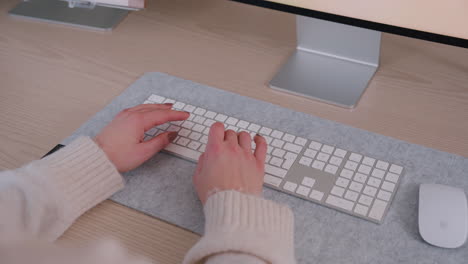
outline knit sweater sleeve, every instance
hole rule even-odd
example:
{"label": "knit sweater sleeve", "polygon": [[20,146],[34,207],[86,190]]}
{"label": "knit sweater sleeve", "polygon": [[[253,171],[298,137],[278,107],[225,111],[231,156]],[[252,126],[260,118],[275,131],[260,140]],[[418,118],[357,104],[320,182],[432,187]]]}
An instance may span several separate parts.
{"label": "knit sweater sleeve", "polygon": [[0,242],[10,242],[16,240],[26,240],[30,239],[48,241],[54,241],[83,213],[110,196],[115,192],[123,187],[123,179],[101,149],[89,137],[80,137],[66,147],[51,155],[41,160],[36,161],[16,170],[0,172],[0,235]]}

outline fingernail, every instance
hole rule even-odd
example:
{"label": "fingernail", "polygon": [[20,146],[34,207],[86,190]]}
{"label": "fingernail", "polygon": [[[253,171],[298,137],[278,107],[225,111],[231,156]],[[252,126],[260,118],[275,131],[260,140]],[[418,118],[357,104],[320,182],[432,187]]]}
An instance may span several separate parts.
{"label": "fingernail", "polygon": [[184,111],[185,113],[192,114],[190,112]]}
{"label": "fingernail", "polygon": [[178,135],[178,132],[170,132],[168,136],[169,141],[172,142],[173,142]]}

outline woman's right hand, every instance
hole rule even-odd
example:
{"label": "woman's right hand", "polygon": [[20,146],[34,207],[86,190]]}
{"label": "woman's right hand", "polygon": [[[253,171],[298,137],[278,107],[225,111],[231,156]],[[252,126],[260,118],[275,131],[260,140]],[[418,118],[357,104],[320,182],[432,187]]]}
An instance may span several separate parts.
{"label": "woman's right hand", "polygon": [[256,195],[260,196],[262,191],[264,172],[264,165],[267,148],[266,140],[261,136],[257,134],[254,138],[256,149],[252,152],[250,133],[244,132],[237,133],[232,130],[225,131],[223,123],[214,123],[211,128],[205,153],[200,156],[197,168],[193,178],[194,184],[200,199],[204,205],[210,195],[225,190],[235,190],[247,194]]}

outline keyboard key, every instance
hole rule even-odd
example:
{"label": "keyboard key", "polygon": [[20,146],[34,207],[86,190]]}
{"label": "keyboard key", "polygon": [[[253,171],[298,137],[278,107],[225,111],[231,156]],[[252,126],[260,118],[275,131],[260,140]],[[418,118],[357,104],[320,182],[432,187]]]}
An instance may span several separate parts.
{"label": "keyboard key", "polygon": [[363,194],[362,193],[359,199],[359,203],[369,206],[371,205],[373,198]]}
{"label": "keyboard key", "polygon": [[181,124],[185,121],[171,121],[173,122],[169,122],[174,125],[181,126]]}
{"label": "keyboard key", "polygon": [[367,179],[367,176],[363,174],[359,173],[356,173],[354,177],[354,180],[358,182],[365,183]]}
{"label": "keyboard key", "polygon": [[345,177],[343,178],[351,179],[354,174],[354,172],[350,170],[344,169],[343,169],[340,174],[340,176]]}
{"label": "keyboard key", "polygon": [[164,149],[166,150],[190,159],[193,160],[198,161],[199,157],[201,154],[200,152],[184,147],[171,143]]}
{"label": "keyboard key", "polygon": [[153,136],[158,130],[158,128],[156,127],[154,127],[152,128],[146,132],[144,133],[147,135]]}
{"label": "keyboard key", "polygon": [[206,110],[202,108],[198,107],[197,107],[194,112],[194,114],[202,116],[203,115],[206,113]]}
{"label": "keyboard key", "polygon": [[276,176],[283,178],[286,176],[287,172],[286,170],[272,166],[268,164],[265,164],[265,172],[273,175]]}
{"label": "keyboard key", "polygon": [[320,152],[317,156],[317,158],[315,159],[322,161],[327,162],[330,156],[331,155],[326,154],[322,152]]}
{"label": "keyboard key", "polygon": [[297,184],[292,182],[287,181],[283,186],[283,189],[287,190],[291,192],[295,192],[296,188],[297,188]]}
{"label": "keyboard key", "polygon": [[207,111],[204,116],[207,118],[211,119],[215,119],[214,118],[217,114],[215,112],[211,111]]}
{"label": "keyboard key", "polygon": [[354,191],[359,192],[362,190],[363,186],[363,184],[353,181],[352,181],[349,188],[350,189]]}
{"label": "keyboard key", "polygon": [[373,204],[371,209],[369,213],[369,217],[380,221],[385,211],[387,204],[386,202],[379,200],[375,200],[374,204]]}
{"label": "keyboard key", "polygon": [[389,164],[388,162],[380,161],[381,160],[377,161],[376,166],[378,168],[385,171],[388,168]]}
{"label": "keyboard key", "polygon": [[328,154],[332,154],[334,150],[334,147],[327,145],[323,145],[322,149],[320,150],[323,152]]}
{"label": "keyboard key", "polygon": [[230,125],[225,129],[228,130],[233,130],[234,132],[238,132],[238,128],[234,126]]}
{"label": "keyboard key", "polygon": [[296,145],[292,143],[287,142],[284,146],[283,148],[288,151],[294,152],[296,153],[300,153],[302,151],[302,147],[298,145]]}
{"label": "keyboard key", "polygon": [[344,158],[347,153],[348,152],[342,149],[337,148],[334,153],[334,155],[340,157],[340,158]]}
{"label": "keyboard key", "polygon": [[265,135],[270,135],[270,134],[272,131],[272,129],[267,127],[262,127],[259,132],[260,134]]}
{"label": "keyboard key", "polygon": [[314,141],[311,141],[310,145],[309,143],[309,148],[316,150],[320,150],[320,149],[322,146],[322,144],[318,142]]}
{"label": "keyboard key", "polygon": [[286,159],[283,164],[282,167],[283,168],[287,170],[289,170],[293,164],[294,162],[294,160],[290,159]]}
{"label": "keyboard key", "polygon": [[263,136],[267,143],[267,144],[271,144],[271,143],[273,139],[271,137],[267,136]]}
{"label": "keyboard key", "polygon": [[345,188],[348,186],[349,182],[350,181],[344,178],[340,177],[336,180],[335,184],[338,186]]}
{"label": "keyboard key", "polygon": [[197,107],[190,105],[186,105],[183,109],[184,111],[192,113],[195,109]]}
{"label": "keyboard key", "polygon": [[204,123],[202,124],[208,127],[210,127],[217,121],[215,121],[211,119],[206,119]]}
{"label": "keyboard key", "polygon": [[363,192],[365,194],[369,196],[374,197],[376,195],[377,189],[373,187],[369,186],[365,186]]}
{"label": "keyboard key", "polygon": [[344,199],[338,197],[332,196],[334,195],[329,195],[326,200],[326,203],[349,211],[353,208],[354,203]]}
{"label": "keyboard key", "polygon": [[172,104],[176,102],[175,100],[171,99],[167,98],[169,99],[165,99],[162,103],[172,103]]}
{"label": "keyboard key", "polygon": [[357,199],[359,195],[358,193],[350,190],[349,190],[347,191],[346,192],[346,193],[344,197],[345,198],[349,200],[354,201],[354,202],[358,200]]}
{"label": "keyboard key", "polygon": [[200,124],[203,124],[205,122],[206,118],[197,115],[197,116],[194,117],[193,122]]}
{"label": "keyboard key", "polygon": [[368,211],[368,207],[360,204],[357,204],[354,210],[354,212],[361,215],[366,216]]}
{"label": "keyboard key", "polygon": [[362,164],[361,166],[360,164],[358,171],[364,174],[369,175],[371,170],[371,167]]}
{"label": "keyboard key", "polygon": [[216,121],[223,122],[227,119],[227,116],[222,114],[217,114],[215,118],[214,118]]}
{"label": "keyboard key", "polygon": [[149,100],[155,103],[156,103],[160,104],[164,102],[165,98],[157,95],[152,94],[148,99]]}
{"label": "keyboard key", "polygon": [[338,169],[338,167],[334,165],[329,164],[326,166],[324,171],[331,174],[335,175]]}
{"label": "keyboard key", "polygon": [[364,157],[363,161],[362,162],[362,163],[371,167],[374,165],[375,161],[375,159],[373,158],[368,157]]}
{"label": "keyboard key", "polygon": [[203,135],[197,132],[192,132],[189,136],[190,139],[195,140],[199,140],[201,137]]}
{"label": "keyboard key", "polygon": [[251,123],[248,127],[247,129],[251,131],[257,133],[260,129],[262,127],[257,124]]}
{"label": "keyboard key", "polygon": [[334,165],[339,166],[340,166],[342,162],[342,158],[339,158],[335,156],[333,156],[331,157],[329,162]]}
{"label": "keyboard key", "polygon": [[377,198],[378,198],[385,201],[390,201],[391,195],[391,193],[383,190],[380,190],[377,196]]}
{"label": "keyboard key", "polygon": [[276,148],[276,149],[273,150],[272,155],[280,158],[284,158],[282,157],[284,156],[286,152],[284,150]]}
{"label": "keyboard key", "polygon": [[382,170],[375,168],[372,173],[372,176],[376,177],[380,179],[383,179],[385,172]]}
{"label": "keyboard key", "polygon": [[264,179],[264,183],[266,183],[272,185],[276,187],[279,187],[280,183],[281,185],[282,179],[268,174],[265,174]]}
{"label": "keyboard key", "polygon": [[280,131],[276,130],[274,130],[271,134],[272,137],[275,138],[280,139],[282,138],[284,133]]}
{"label": "keyboard key", "polygon": [[293,143],[295,138],[295,136],[287,133],[286,132],[282,139],[287,142]]}
{"label": "keyboard key", "polygon": [[187,145],[190,141],[189,139],[182,137],[180,137],[177,141],[176,143],[179,145],[183,146],[187,146]]}
{"label": "keyboard key", "polygon": [[370,177],[367,183],[368,185],[378,188],[380,186],[381,180],[373,177]]}
{"label": "keyboard key", "polygon": [[164,123],[166,124],[159,125],[158,128],[162,130],[166,130],[170,125],[169,123]]}
{"label": "keyboard key", "polygon": [[243,129],[247,129],[247,127],[248,127],[250,123],[246,121],[242,120],[240,120],[237,124],[236,126]]}
{"label": "keyboard key", "polygon": [[149,100],[147,100],[142,103],[144,104],[153,104],[155,103]]}
{"label": "keyboard key", "polygon": [[391,172],[397,174],[401,174],[401,173],[403,169],[402,167],[394,164],[392,164],[389,170]]}
{"label": "keyboard key", "polygon": [[348,160],[345,165],[345,169],[346,167],[347,169],[355,171],[358,165],[358,163],[351,161]]}
{"label": "keyboard key", "polygon": [[334,186],[331,191],[331,193],[335,195],[340,197],[343,196],[345,189],[337,186]]}
{"label": "keyboard key", "polygon": [[297,158],[297,154],[291,153],[292,152],[287,152],[285,156],[283,157],[287,160],[295,160]]}
{"label": "keyboard key", "polygon": [[191,121],[184,121],[186,122],[182,123],[182,127],[183,127],[187,129],[192,129],[192,128],[195,124]]}
{"label": "keyboard key", "polygon": [[272,157],[272,158],[269,163],[278,167],[282,167],[281,166],[283,162],[283,159],[278,158],[276,157]]}
{"label": "keyboard key", "polygon": [[310,149],[306,149],[306,151],[304,153],[305,156],[312,158],[314,158],[317,153],[317,151]]}
{"label": "keyboard key", "polygon": [[362,155],[356,153],[352,153],[349,158],[351,160],[356,162],[360,162],[362,158]]}
{"label": "keyboard key", "polygon": [[305,176],[302,181],[302,185],[304,185],[311,188],[314,186],[316,180],[312,178]]}
{"label": "keyboard key", "polygon": [[312,159],[305,157],[301,157],[300,161],[299,159],[299,164],[306,166],[310,166],[310,165],[312,161]]}
{"label": "keyboard key", "polygon": [[187,146],[191,149],[196,150],[201,146],[201,143],[200,143],[196,141],[191,141]]}
{"label": "keyboard key", "polygon": [[306,146],[304,145],[308,142],[307,141],[305,138],[297,137],[294,143],[301,146]]}
{"label": "keyboard key", "polygon": [[266,163],[268,163],[271,158],[271,156],[270,155],[266,155],[265,162]]}
{"label": "keyboard key", "polygon": [[309,197],[315,200],[320,201],[321,201],[324,195],[324,193],[317,190],[312,190],[312,192],[311,192]]}
{"label": "keyboard key", "polygon": [[310,189],[311,188],[309,188],[301,185],[297,188],[296,193],[307,197],[309,195]]}
{"label": "keyboard key", "polygon": [[210,128],[208,127],[207,126],[203,132],[204,135],[209,135]]}
{"label": "keyboard key", "polygon": [[203,131],[206,127],[199,124],[195,124],[195,125],[192,129],[193,131],[200,132],[200,133],[203,132]]}
{"label": "keyboard key", "polygon": [[181,128],[177,126],[173,125],[172,125],[166,130],[169,132],[178,132]]}
{"label": "keyboard key", "polygon": [[177,133],[181,136],[185,137],[189,137],[188,136],[191,132],[190,130],[183,128],[178,132],[180,133]]}
{"label": "keyboard key", "polygon": [[323,169],[325,165],[325,163],[321,161],[316,161],[318,160],[314,161],[312,164],[312,167],[319,170],[323,170]]}
{"label": "keyboard key", "polygon": [[185,104],[181,102],[175,102],[173,105],[173,109],[182,110],[185,106]]}
{"label": "keyboard key", "polygon": [[229,117],[226,121],[226,124],[230,125],[235,126],[239,120],[238,119],[233,117]]}
{"label": "keyboard key", "polygon": [[202,144],[200,148],[199,147],[198,151],[203,152],[205,152],[206,148],[206,144]]}
{"label": "keyboard key", "polygon": [[384,181],[384,182],[381,187],[383,189],[390,192],[394,192],[393,191],[395,187],[395,184],[387,181]]}
{"label": "keyboard key", "polygon": [[390,173],[387,173],[386,178],[386,180],[392,182],[396,183],[398,181],[399,175],[392,173],[388,172]]}
{"label": "keyboard key", "polygon": [[283,144],[284,146],[284,141],[278,139],[274,139],[271,145],[274,147],[281,148],[282,148]]}

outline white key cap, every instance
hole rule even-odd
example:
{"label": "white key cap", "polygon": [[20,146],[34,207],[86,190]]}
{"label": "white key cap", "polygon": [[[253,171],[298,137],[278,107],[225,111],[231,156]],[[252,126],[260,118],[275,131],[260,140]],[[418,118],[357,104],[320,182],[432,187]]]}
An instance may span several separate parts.
{"label": "white key cap", "polygon": [[269,163],[278,167],[282,167],[281,166],[283,162],[283,159],[278,158],[276,157],[272,157],[272,158]]}
{"label": "white key cap", "polygon": [[149,100],[155,102],[153,103],[157,103],[160,104],[164,102],[165,98],[157,95],[152,94],[148,99]]}
{"label": "white key cap", "polygon": [[383,190],[380,190],[377,196],[377,198],[387,201],[389,201],[391,197],[391,193]]}
{"label": "white key cap", "polygon": [[357,204],[354,210],[354,212],[361,215],[366,216],[368,211],[368,207],[360,204]]}
{"label": "white key cap", "polygon": [[203,134],[208,135],[210,130],[210,128],[208,127],[204,129],[206,130],[203,131]]}
{"label": "white key cap", "polygon": [[366,165],[361,164],[359,167],[358,171],[364,174],[369,175],[371,170],[371,167],[370,167]]}
{"label": "white key cap", "polygon": [[215,119],[214,118],[217,114],[215,112],[211,111],[207,111],[204,116],[211,119]]}
{"label": "white key cap", "polygon": [[359,203],[369,206],[371,205],[373,198],[366,195],[361,194],[360,198],[359,199]]}
{"label": "white key cap", "polygon": [[184,137],[188,137],[188,135],[192,132],[189,130],[184,128],[179,131],[179,135]]}
{"label": "white key cap", "polygon": [[214,118],[216,121],[223,122],[227,119],[227,116],[222,114],[218,114],[218,116],[217,114],[215,118]]}
{"label": "white key cap", "polygon": [[207,144],[208,140],[208,136],[204,135],[203,135],[200,140],[201,143]]}
{"label": "white key cap", "polygon": [[276,187],[280,187],[279,186],[282,181],[282,179],[268,174],[265,174],[264,179],[264,183],[266,183],[272,185]]}
{"label": "white key cap", "polygon": [[205,122],[206,118],[197,115],[197,116],[194,117],[193,122],[200,124],[203,124]]}
{"label": "white key cap", "polygon": [[192,132],[189,136],[189,138],[193,140],[197,140],[198,141],[201,137],[203,135],[197,132]]}
{"label": "white key cap", "polygon": [[354,180],[358,182],[365,183],[367,179],[367,176],[363,174],[359,173],[356,173],[354,177]]}
{"label": "white key cap", "polygon": [[284,141],[278,139],[274,139],[271,145],[278,148],[282,148],[283,144],[284,146]]}
{"label": "white key cap", "polygon": [[301,185],[297,188],[296,193],[307,197],[308,196],[311,189],[307,187]]}
{"label": "white key cap", "polygon": [[166,124],[159,125],[158,128],[162,130],[166,130],[170,125],[169,123],[164,123]]}
{"label": "white key cap", "polygon": [[167,146],[166,146],[165,150],[185,157],[195,161],[198,161],[199,157],[201,154],[200,152],[184,147],[183,147],[172,143]]}
{"label": "white key cap", "polygon": [[203,131],[206,127],[199,124],[195,124],[195,125],[192,129],[193,131],[200,132],[200,133],[203,132]]}
{"label": "white key cap", "polygon": [[185,120],[189,120],[189,121],[193,120],[194,115],[193,114],[189,114],[189,117]]}
{"label": "white key cap", "polygon": [[387,204],[386,202],[379,200],[375,200],[375,201],[369,213],[369,217],[380,221],[385,211]]}
{"label": "white key cap", "polygon": [[284,146],[283,148],[288,151],[294,152],[296,153],[300,153],[302,149],[302,147],[298,145],[296,145],[292,143],[287,142]]}
{"label": "white key cap", "polygon": [[270,154],[271,154],[271,153],[274,148],[270,146],[267,146],[267,153]]}
{"label": "white key cap", "polygon": [[334,147],[327,145],[323,145],[322,149],[320,150],[323,152],[328,154],[332,154],[334,150]]}
{"label": "white key cap", "polygon": [[363,189],[363,193],[369,196],[374,197],[376,195],[377,189],[373,187],[369,186],[365,186],[364,191]]}
{"label": "white key cap", "polygon": [[321,201],[324,195],[324,193],[316,190],[312,190],[312,192],[311,192],[309,197],[315,200]]}
{"label": "white key cap", "polygon": [[173,106],[173,109],[183,109],[185,106],[185,104],[181,102],[175,102]]}
{"label": "white key cap", "polygon": [[235,126],[238,121],[239,121],[238,119],[233,117],[229,117],[226,121],[226,124],[230,125]]}
{"label": "white key cap", "polygon": [[351,179],[354,174],[354,172],[350,170],[344,169],[343,169],[340,174],[340,176],[345,177],[343,178]]}
{"label": "white key cap", "polygon": [[284,133],[280,131],[276,130],[274,130],[271,134],[271,136],[275,138],[280,139],[282,138]]}
{"label": "white key cap", "polygon": [[372,176],[376,177],[380,179],[382,179],[384,176],[385,172],[382,170],[375,168],[372,172]]}
{"label": "white key cap", "polygon": [[197,150],[201,152],[205,152],[206,148],[206,145],[204,144],[202,144],[200,148]]}
{"label": "white key cap", "polygon": [[325,165],[325,163],[321,161],[316,161],[318,160],[314,161],[312,164],[312,167],[319,170],[323,170],[323,169]]}
{"label": "white key cap", "polygon": [[202,144],[196,141],[191,141],[188,145],[188,147],[194,150],[197,150],[201,145]]}
{"label": "white key cap", "polygon": [[276,149],[273,150],[272,155],[280,158],[284,158],[282,157],[284,156],[286,152],[284,150],[276,148]]}
{"label": "white key cap", "polygon": [[265,139],[267,143],[267,144],[271,144],[271,143],[273,139],[271,137],[267,136],[263,136]]}
{"label": "white key cap", "polygon": [[154,102],[149,100],[147,100],[142,103],[144,104],[154,104]]}
{"label": "white key cap", "polygon": [[322,146],[322,144],[318,142],[314,141],[311,141],[310,145],[309,143],[309,148],[316,150],[320,150],[320,149]]}
{"label": "white key cap", "polygon": [[189,139],[182,137],[180,137],[177,141],[176,143],[183,146],[186,146],[190,141]]}
{"label": "white key cap", "polygon": [[272,131],[272,129],[267,127],[262,127],[259,132],[260,134],[265,135],[270,135],[270,134]]}
{"label": "white key cap", "polygon": [[234,130],[232,131],[237,132],[238,130],[238,128],[234,126],[230,125],[225,129],[228,130]]}
{"label": "white key cap", "polygon": [[183,109],[184,111],[192,113],[195,109],[197,107],[190,105],[186,105]]}
{"label": "white key cap", "polygon": [[152,139],[152,137],[147,135],[146,134],[143,140],[145,142]]}
{"label": "white key cap", "polygon": [[337,197],[330,195],[329,195],[326,200],[326,203],[349,211],[351,210],[354,204],[353,202]]}
{"label": "white key cap", "polygon": [[373,177],[370,177],[367,183],[368,185],[378,188],[380,186],[381,180]]}
{"label": "white key cap", "polygon": [[351,160],[356,162],[360,162],[362,158],[362,155],[356,153],[352,153],[349,158]]}
{"label": "white key cap", "polygon": [[305,156],[312,158],[314,158],[317,153],[317,151],[310,149],[306,149],[306,151],[304,153]]}
{"label": "white key cap", "polygon": [[295,136],[287,133],[283,136],[283,140],[288,142],[293,143],[295,138]]}
{"label": "white key cap", "polygon": [[338,186],[345,188],[348,186],[349,182],[350,181],[344,178],[340,177],[336,180],[335,184]]}
{"label": "white key cap", "polygon": [[393,164],[392,164],[389,170],[390,172],[398,174],[402,174],[401,173],[403,169],[403,167]]}
{"label": "white key cap", "polygon": [[265,162],[266,163],[268,163],[271,158],[271,156],[270,155],[266,155]]}
{"label": "white key cap", "polygon": [[305,176],[302,181],[302,185],[304,185],[311,188],[314,186],[316,180],[312,178]]}
{"label": "white key cap", "polygon": [[287,190],[291,192],[295,192],[295,191],[297,187],[297,185],[298,184],[294,183],[288,181],[283,185],[283,189]]}
{"label": "white key cap", "polygon": [[345,165],[345,169],[346,167],[347,169],[355,171],[358,165],[358,163],[348,160]]}
{"label": "white key cap", "polygon": [[287,160],[293,160],[293,161],[297,158],[297,154],[291,153],[292,152],[287,152],[285,156],[283,157]]}
{"label": "white key cap", "polygon": [[204,123],[202,124],[208,127],[210,127],[217,121],[215,121],[211,119],[206,119]]}
{"label": "white key cap", "polygon": [[339,166],[340,166],[342,162],[342,158],[339,158],[335,156],[333,156],[331,157],[329,162],[334,165]]}
{"label": "white key cap", "polygon": [[246,121],[242,120],[240,120],[237,124],[236,126],[242,129],[247,129],[247,127],[248,127],[250,123]]}
{"label": "white key cap", "polygon": [[347,191],[346,192],[346,193],[344,197],[345,198],[347,199],[355,202],[357,199],[359,194],[356,192],[349,190]]}
{"label": "white key cap", "polygon": [[299,159],[299,164],[306,166],[310,166],[310,165],[312,161],[312,159],[305,157],[301,157],[300,161]]}
{"label": "white key cap", "polygon": [[147,135],[153,136],[158,130],[158,128],[156,127],[154,127],[152,128],[146,132],[144,133]]}
{"label": "white key cap", "polygon": [[328,164],[325,168],[325,170],[324,171],[328,173],[333,174],[333,175],[336,174],[336,173],[338,169],[338,167],[334,165]]}
{"label": "white key cap", "polygon": [[349,188],[350,189],[354,191],[359,192],[362,190],[363,186],[363,184],[353,181],[352,181]]}
{"label": "white key cap", "polygon": [[331,193],[335,195],[340,197],[343,196],[345,189],[337,186],[334,186],[331,191]]}
{"label": "white key cap", "polygon": [[194,114],[202,116],[203,115],[206,113],[206,110],[202,108],[199,107],[195,109]]}
{"label": "white key cap", "polygon": [[344,158],[347,153],[348,152],[342,149],[337,148],[334,153],[334,155],[335,155],[341,158]]}
{"label": "white key cap", "polygon": [[386,178],[386,180],[392,182],[396,183],[398,181],[399,175],[392,173],[388,172],[390,173],[387,173]]}
{"label": "white key cap", "polygon": [[330,156],[330,155],[320,152],[317,156],[317,158],[315,159],[322,161],[327,162]]}
{"label": "white key cap", "polygon": [[294,143],[299,145],[302,146],[306,146],[304,145],[308,142],[307,141],[305,138],[297,137]]}
{"label": "white key cap", "polygon": [[272,166],[268,164],[265,164],[265,172],[273,175],[276,176],[283,178],[286,176],[287,172],[286,170]]}
{"label": "white key cap", "polygon": [[380,161],[381,160],[377,161],[376,166],[378,168],[385,171],[388,168],[389,164],[388,162]]}
{"label": "white key cap", "polygon": [[177,126],[173,125],[172,125],[166,130],[169,132],[178,132],[181,128]]}
{"label": "white key cap", "polygon": [[283,164],[282,167],[283,168],[287,170],[289,170],[293,164],[294,162],[294,160],[290,159],[286,159]]}
{"label": "white key cap", "polygon": [[176,102],[175,100],[171,99],[167,98],[169,99],[165,99],[162,103],[172,103],[172,104]]}
{"label": "white key cap", "polygon": [[393,192],[395,185],[396,184],[386,181],[385,180],[381,187],[383,189],[390,192]]}
{"label": "white key cap", "polygon": [[173,121],[169,123],[179,126],[181,126],[181,124],[185,121]]}
{"label": "white key cap", "polygon": [[248,127],[247,129],[256,133],[260,130],[261,126],[257,124],[251,123]]}
{"label": "white key cap", "polygon": [[364,164],[372,167],[374,165],[375,161],[375,159],[374,158],[366,157],[368,156],[364,157],[363,161],[361,162]]}
{"label": "white key cap", "polygon": [[195,124],[191,121],[187,121],[189,120],[185,121],[186,122],[182,123],[182,127],[189,129],[193,129],[192,128]]}

